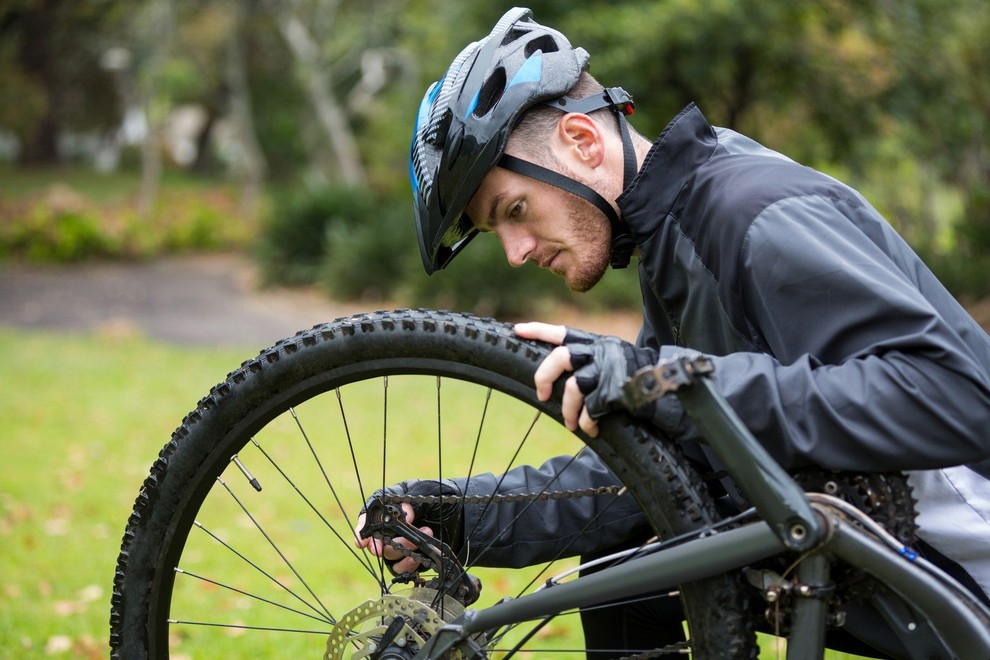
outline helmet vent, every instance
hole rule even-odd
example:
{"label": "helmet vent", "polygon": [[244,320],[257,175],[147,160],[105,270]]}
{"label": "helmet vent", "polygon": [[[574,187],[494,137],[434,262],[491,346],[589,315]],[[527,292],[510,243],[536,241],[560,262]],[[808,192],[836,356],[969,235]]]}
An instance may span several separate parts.
{"label": "helmet vent", "polygon": [[502,47],[511,44],[521,38],[524,37],[531,32],[528,28],[522,29],[517,25],[507,31],[501,43]]}
{"label": "helmet vent", "polygon": [[536,52],[541,50],[543,54],[557,52],[559,48],[553,37],[549,35],[543,35],[529,41],[525,47],[525,54],[527,58],[533,55]]}
{"label": "helmet vent", "polygon": [[504,67],[498,67],[491,74],[484,83],[479,92],[478,101],[477,105],[473,114],[477,117],[484,117],[495,107],[501,98],[506,86],[506,73]]}
{"label": "helmet vent", "polygon": [[440,116],[434,118],[424,135],[423,140],[427,143],[433,145],[441,145],[445,142],[452,119],[452,112],[446,107]]}

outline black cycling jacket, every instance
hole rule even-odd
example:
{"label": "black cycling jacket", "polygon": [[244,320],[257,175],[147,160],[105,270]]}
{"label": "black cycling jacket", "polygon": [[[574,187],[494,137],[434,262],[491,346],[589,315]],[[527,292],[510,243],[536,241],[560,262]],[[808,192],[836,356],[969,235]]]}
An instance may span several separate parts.
{"label": "black cycling jacket", "polygon": [[[796,163],[735,132],[711,127],[697,108],[691,104],[670,123],[652,147],[638,175],[617,202],[641,252],[639,269],[644,301],[644,323],[637,343],[655,349],[663,359],[688,348],[713,357],[716,383],[748,427],[785,468],[809,464],[854,471],[909,470],[919,502],[921,537],[965,566],[990,593],[990,355],[990,338],[861,194],[830,177]],[[513,566],[548,559],[593,516],[591,498],[543,502],[504,532],[500,526],[515,517],[511,506],[500,505],[498,515],[482,515],[478,506],[466,508],[466,527],[499,539],[499,546],[481,563]],[[633,505],[627,501],[621,511],[595,524],[595,532],[572,549],[577,554],[609,547],[642,530]],[[690,449],[699,436],[674,397],[666,397],[658,406],[654,421],[659,428]],[[502,492],[556,476],[560,458],[539,469],[519,468],[504,476]],[[599,483],[612,477],[591,454],[567,471],[570,484]],[[490,474],[465,484],[474,495],[496,486]]]}

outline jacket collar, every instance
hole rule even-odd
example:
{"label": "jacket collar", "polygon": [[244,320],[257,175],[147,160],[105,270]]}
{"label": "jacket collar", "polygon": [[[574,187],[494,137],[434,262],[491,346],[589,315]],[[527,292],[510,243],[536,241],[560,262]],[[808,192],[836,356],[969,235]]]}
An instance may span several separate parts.
{"label": "jacket collar", "polygon": [[668,215],[685,183],[697,168],[709,159],[717,146],[717,134],[694,103],[687,106],[666,126],[649,151],[636,177],[617,200],[623,219],[629,227],[637,243],[641,243],[652,234]]}

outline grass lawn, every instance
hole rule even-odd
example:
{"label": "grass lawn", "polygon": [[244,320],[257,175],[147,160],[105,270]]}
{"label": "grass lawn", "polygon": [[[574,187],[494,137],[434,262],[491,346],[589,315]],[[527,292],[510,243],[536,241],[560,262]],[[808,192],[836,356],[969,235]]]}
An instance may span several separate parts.
{"label": "grass lawn", "polygon": [[[256,352],[255,347],[222,350],[168,346],[137,337],[101,335],[84,336],[0,329],[0,353],[5,357],[0,377],[0,453],[5,463],[0,471],[0,573],[4,577],[0,592],[0,657],[106,657],[110,591],[121,534],[138,489],[157,453],[184,415],[228,371]],[[766,643],[764,657],[776,657],[772,643]],[[221,649],[229,653],[228,641]],[[833,654],[829,658],[849,657]]]}
{"label": "grass lawn", "polygon": [[62,651],[69,657],[105,657],[111,584],[122,531],[135,497],[153,459],[179,421],[220,377],[252,352],[166,347],[135,338],[79,337],[0,329],[0,354],[4,355],[0,378],[0,451],[4,464],[0,471],[0,575],[0,657],[42,657]]}

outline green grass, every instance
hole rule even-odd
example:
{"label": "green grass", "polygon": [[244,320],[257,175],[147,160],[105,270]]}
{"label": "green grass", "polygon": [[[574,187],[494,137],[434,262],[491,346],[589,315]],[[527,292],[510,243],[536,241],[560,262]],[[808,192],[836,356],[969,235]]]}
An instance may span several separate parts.
{"label": "green grass", "polygon": [[[0,329],[0,355],[4,355],[0,378],[0,454],[4,462],[0,475],[0,657],[105,657],[111,584],[122,531],[138,489],[157,453],[184,415],[208,389],[255,350],[187,348],[164,345],[133,336],[92,335],[84,336]],[[257,509],[266,525],[282,525],[295,532],[315,523],[283,508],[279,499]],[[204,619],[226,616],[208,585],[184,582],[180,587],[192,608],[208,606]],[[225,513],[222,509],[201,511],[201,519],[235,537],[249,527],[236,511]],[[264,483],[266,497],[278,492],[278,477],[257,454],[244,450],[242,456]],[[299,416],[311,428],[325,430],[335,422],[316,403],[298,407]],[[257,438],[272,454],[289,453],[280,436],[290,437],[290,429],[275,425]],[[407,409],[395,408],[390,426],[413,427],[407,421],[429,409],[429,403]],[[253,657],[286,657],[287,648],[268,637],[254,649]],[[232,636],[211,639],[203,657],[231,656]],[[327,564],[324,546],[305,540],[301,548],[288,550]],[[230,617],[251,616],[253,606],[242,599],[228,599]],[[190,564],[210,570],[214,558],[207,547],[202,558],[196,555],[198,545],[191,545]],[[481,578],[492,593],[510,590],[503,576]],[[355,418],[350,432],[356,437],[375,438],[381,430],[361,427]],[[573,634],[556,622],[545,634],[566,640]],[[390,384],[389,401],[401,401],[401,378]],[[414,451],[404,470],[419,471]],[[374,398],[358,391],[346,403]],[[198,637],[203,629],[183,630],[178,635]],[[492,407],[492,419],[513,417]],[[772,644],[766,643],[764,657],[775,657]],[[460,395],[455,387],[442,395],[454,399]],[[243,481],[235,471],[228,482]],[[238,655],[247,638],[237,640]],[[456,451],[443,460],[458,461]],[[851,657],[831,653],[831,659]]]}
{"label": "green grass", "polygon": [[0,657],[44,657],[47,651],[68,647],[71,657],[105,657],[111,583],[123,527],[148,468],[178,422],[222,376],[251,352],[164,347],[137,338],[79,337],[0,329],[0,421],[0,455],[5,465],[0,469],[0,618]]}

